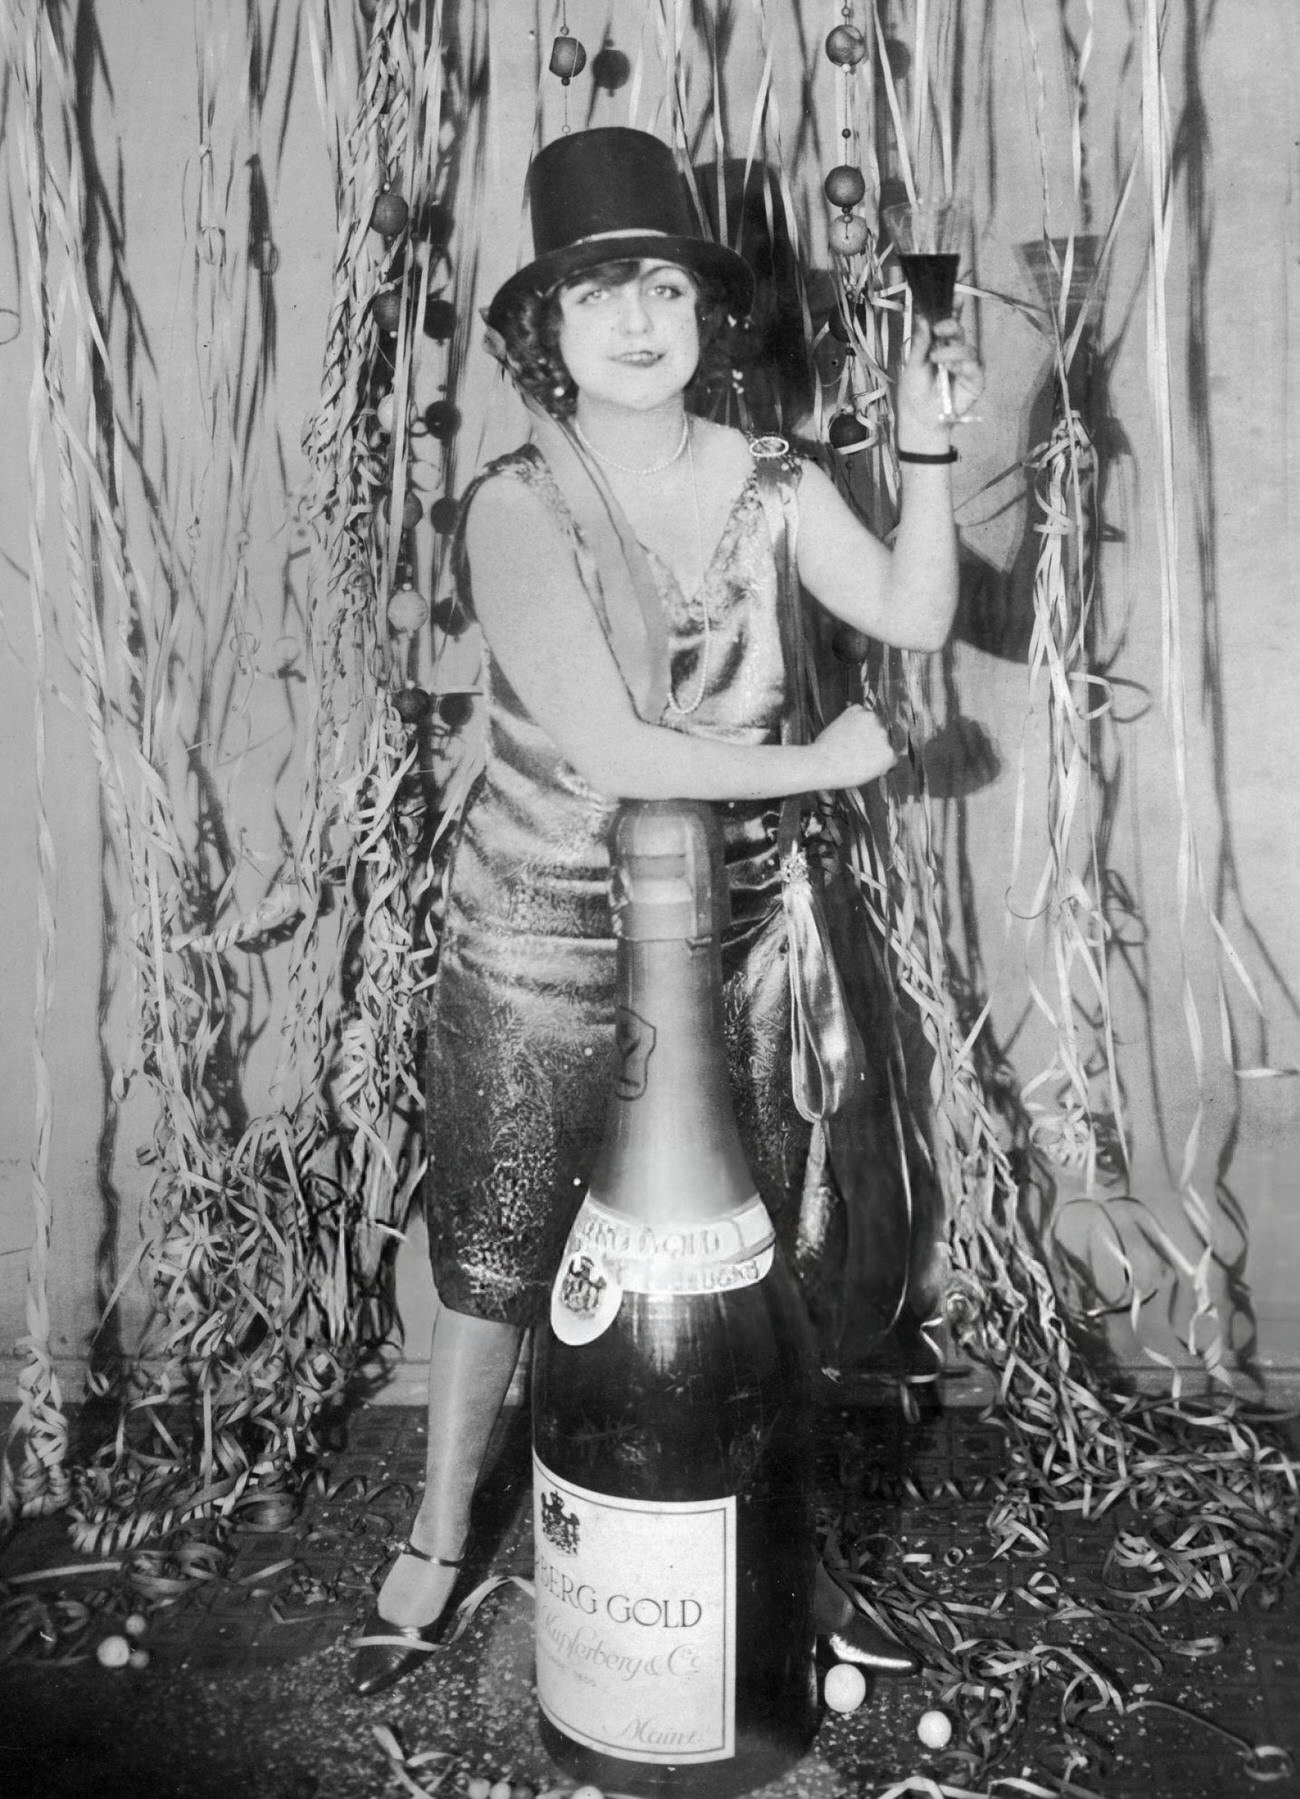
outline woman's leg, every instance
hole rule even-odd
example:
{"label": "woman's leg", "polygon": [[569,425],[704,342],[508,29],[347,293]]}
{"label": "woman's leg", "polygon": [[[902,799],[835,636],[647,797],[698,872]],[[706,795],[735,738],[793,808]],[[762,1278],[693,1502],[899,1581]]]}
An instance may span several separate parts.
{"label": "woman's leg", "polygon": [[[469,1529],[470,1507],[494,1427],[514,1373],[523,1333],[519,1327],[478,1318],[440,1306],[434,1323],[429,1372],[428,1433],[424,1492],[408,1536],[412,1543],[427,1554],[455,1561],[461,1557]],[[402,1553],[390,1569],[378,1597],[380,1617],[393,1624],[428,1625],[441,1613],[455,1582],[458,1570]]]}

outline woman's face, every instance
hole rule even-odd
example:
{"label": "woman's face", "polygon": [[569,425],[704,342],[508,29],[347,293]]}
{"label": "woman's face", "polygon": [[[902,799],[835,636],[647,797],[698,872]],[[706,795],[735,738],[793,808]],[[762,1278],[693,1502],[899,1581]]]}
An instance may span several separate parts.
{"label": "woman's face", "polygon": [[631,275],[597,269],[565,286],[559,294],[561,315],[558,348],[582,400],[620,406],[637,411],[652,410],[681,394],[695,373],[700,354],[696,283],[688,272],[675,264],[644,260],[632,266]]}

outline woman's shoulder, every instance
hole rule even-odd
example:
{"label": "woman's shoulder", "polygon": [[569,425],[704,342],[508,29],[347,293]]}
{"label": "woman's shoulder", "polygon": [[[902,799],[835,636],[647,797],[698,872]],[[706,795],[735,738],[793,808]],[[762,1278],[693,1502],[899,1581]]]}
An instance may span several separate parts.
{"label": "woman's shoulder", "polygon": [[733,427],[702,419],[696,419],[696,438],[702,461],[707,457],[720,482],[734,490],[765,466],[775,466],[787,472],[792,479],[798,482],[807,459],[785,439],[771,436],[753,436]]}
{"label": "woman's shoulder", "polygon": [[715,476],[733,487],[752,468],[752,459],[748,437],[736,428],[696,416],[691,430],[702,473]]}
{"label": "woman's shoulder", "polygon": [[483,519],[541,512],[557,515],[554,488],[545,460],[532,442],[527,442],[514,450],[494,459],[483,467],[463,496],[461,504],[462,518],[468,520],[471,515],[480,523]]}

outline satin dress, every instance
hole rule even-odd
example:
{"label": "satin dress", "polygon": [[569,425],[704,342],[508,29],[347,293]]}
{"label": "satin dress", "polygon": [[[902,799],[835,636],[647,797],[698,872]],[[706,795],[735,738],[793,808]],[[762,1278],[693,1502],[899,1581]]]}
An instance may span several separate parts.
{"label": "satin dress", "polygon": [[[540,1316],[599,1146],[612,1067],[616,948],[610,923],[608,833],[617,807],[571,767],[525,709],[488,649],[487,763],[466,814],[455,853],[428,1034],[425,1205],[435,1283],[443,1304],[468,1314],[529,1327]],[[815,1256],[826,1194],[807,1178],[809,1131],[791,1099],[788,973],[773,802],[720,803],[732,914],[723,944],[727,1048],[738,1121],[755,1181],[796,1270]],[[666,567],[650,558],[669,633],[670,698],[660,724],[698,736],[753,745],[778,741],[786,694],[771,538],[757,482],[752,475],[734,501],[699,592],[686,596]],[[530,444],[491,465],[479,481],[521,481],[536,493],[559,526],[588,594],[599,593],[597,569],[543,456]],[[456,548],[459,599],[472,617],[473,596],[463,544]]]}

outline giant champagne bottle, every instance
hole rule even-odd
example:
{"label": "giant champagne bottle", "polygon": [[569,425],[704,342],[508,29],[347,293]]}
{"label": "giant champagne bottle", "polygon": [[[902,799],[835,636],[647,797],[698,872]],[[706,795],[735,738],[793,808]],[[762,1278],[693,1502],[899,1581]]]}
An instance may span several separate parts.
{"label": "giant champagne bottle", "polygon": [[614,824],[612,901],[618,946],[617,1057],[602,1147],[554,1284],[548,1325],[538,1332],[533,1369],[537,1684],[543,1742],[562,1770],[616,1793],[733,1796],[775,1778],[806,1751],[817,1728],[812,1595],[815,1570],[808,1391],[812,1349],[802,1304],[745,1161],[730,1094],[724,1049],[719,926],[727,907],[720,828],[708,805],[640,801],[622,806]]}

